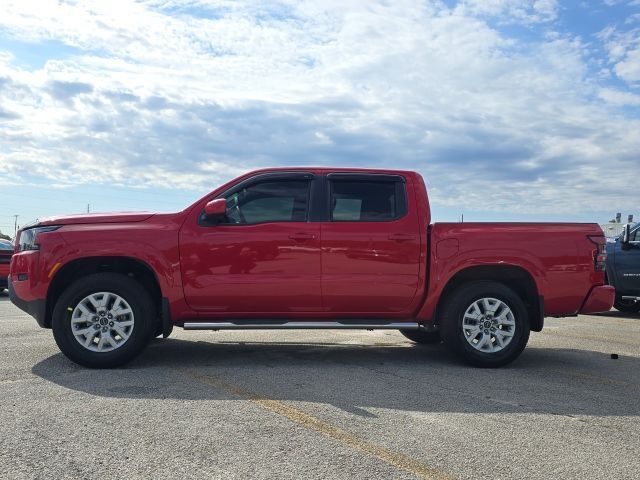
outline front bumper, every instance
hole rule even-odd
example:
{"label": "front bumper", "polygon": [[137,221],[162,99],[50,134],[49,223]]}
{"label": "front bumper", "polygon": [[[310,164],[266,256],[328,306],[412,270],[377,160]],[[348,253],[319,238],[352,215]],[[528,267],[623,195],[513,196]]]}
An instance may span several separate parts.
{"label": "front bumper", "polygon": [[8,278],[8,284],[9,296],[12,303],[25,312],[35,318],[39,326],[43,328],[48,328],[46,324],[46,301],[43,299],[36,299],[28,301],[19,298],[14,289],[11,278]]}
{"label": "front bumper", "polygon": [[612,307],[615,299],[615,287],[608,285],[599,286],[593,287],[582,306],[580,313],[585,314],[603,312],[609,311]]}

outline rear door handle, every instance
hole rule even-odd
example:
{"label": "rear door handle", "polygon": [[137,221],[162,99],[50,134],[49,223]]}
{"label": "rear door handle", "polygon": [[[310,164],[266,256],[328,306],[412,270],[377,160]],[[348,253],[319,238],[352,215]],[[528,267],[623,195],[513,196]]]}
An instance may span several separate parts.
{"label": "rear door handle", "polygon": [[398,234],[393,234],[389,235],[388,239],[393,241],[402,242],[413,241],[417,238],[413,235],[408,234],[396,233]]}
{"label": "rear door handle", "polygon": [[317,238],[318,237],[314,234],[308,233],[299,232],[301,233],[297,233],[289,235],[289,239],[296,240],[296,241],[313,240]]}

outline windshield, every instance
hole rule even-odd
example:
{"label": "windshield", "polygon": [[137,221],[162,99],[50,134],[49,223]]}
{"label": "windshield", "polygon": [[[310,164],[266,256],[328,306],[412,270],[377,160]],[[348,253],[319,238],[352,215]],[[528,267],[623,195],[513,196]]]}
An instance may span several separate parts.
{"label": "windshield", "polygon": [[[630,235],[629,240],[632,241],[640,241],[640,222],[638,222],[638,223],[630,225]],[[616,242],[620,241],[621,242],[624,235],[624,228],[622,231],[615,239]]]}

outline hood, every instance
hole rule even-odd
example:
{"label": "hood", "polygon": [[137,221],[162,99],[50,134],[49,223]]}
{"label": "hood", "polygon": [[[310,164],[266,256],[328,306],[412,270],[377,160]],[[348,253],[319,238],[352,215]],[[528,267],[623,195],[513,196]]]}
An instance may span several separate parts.
{"label": "hood", "polygon": [[111,213],[81,214],[74,215],[50,217],[44,218],[39,221],[35,224],[41,226],[52,225],[94,224],[99,223],[125,223],[140,222],[146,220],[155,214],[151,212],[115,212]]}

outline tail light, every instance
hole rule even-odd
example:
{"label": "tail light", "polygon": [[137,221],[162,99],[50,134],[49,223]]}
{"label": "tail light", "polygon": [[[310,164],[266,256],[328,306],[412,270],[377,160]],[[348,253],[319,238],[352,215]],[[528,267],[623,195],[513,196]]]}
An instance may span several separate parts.
{"label": "tail light", "polygon": [[606,239],[602,236],[588,236],[589,240],[596,245],[596,249],[593,250],[594,266],[595,271],[605,271],[606,267]]}

